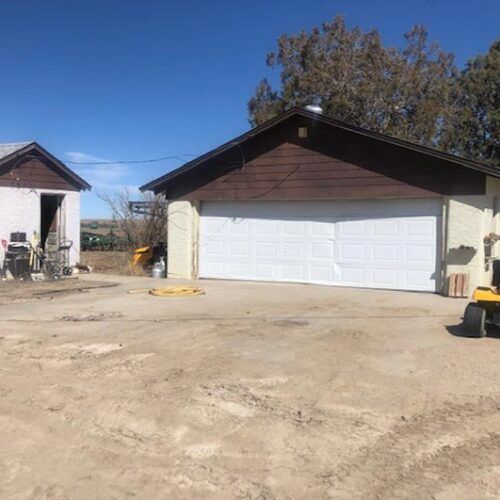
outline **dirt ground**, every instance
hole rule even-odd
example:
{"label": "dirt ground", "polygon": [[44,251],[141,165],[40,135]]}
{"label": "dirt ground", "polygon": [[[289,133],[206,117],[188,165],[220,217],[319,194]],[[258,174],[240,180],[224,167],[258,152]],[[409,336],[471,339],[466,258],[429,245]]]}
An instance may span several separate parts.
{"label": "dirt ground", "polygon": [[90,279],[82,280],[77,276],[56,280],[52,280],[37,282],[12,280],[0,281],[0,306],[15,303],[32,302],[38,300],[50,300],[57,296],[64,294],[79,293],[87,292],[92,289],[102,287],[110,287],[114,284],[95,281]]}
{"label": "dirt ground", "polygon": [[0,315],[0,497],[44,499],[170,498],[221,499],[381,498],[469,499],[496,498],[500,495],[500,341],[498,334],[482,339],[463,338],[459,324],[465,301],[432,295],[300,285],[199,281],[207,295],[190,298],[163,298],[142,294],[126,294],[127,290],[168,283],[143,278],[91,276],[92,281],[120,281],[119,287],[95,289],[78,295],[63,295],[53,300],[1,306]]}

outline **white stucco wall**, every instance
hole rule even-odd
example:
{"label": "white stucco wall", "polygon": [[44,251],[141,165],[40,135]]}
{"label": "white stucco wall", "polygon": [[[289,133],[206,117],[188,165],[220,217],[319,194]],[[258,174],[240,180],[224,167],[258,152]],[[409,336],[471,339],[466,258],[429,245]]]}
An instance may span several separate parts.
{"label": "white stucco wall", "polygon": [[174,201],[169,203],[168,208],[168,248],[167,269],[168,277],[190,279],[197,277],[198,243],[199,213],[199,203],[186,201]]}
{"label": "white stucco wall", "polygon": [[73,242],[73,247],[70,252],[70,262],[73,266],[79,261],[80,245],[80,193],[74,191],[52,190],[37,189],[33,190],[22,188],[0,187],[0,239],[10,240],[10,233],[19,231],[26,232],[29,241],[35,231],[40,235],[40,194],[55,194],[64,195],[64,200],[62,206],[62,222],[65,227],[65,237]]}

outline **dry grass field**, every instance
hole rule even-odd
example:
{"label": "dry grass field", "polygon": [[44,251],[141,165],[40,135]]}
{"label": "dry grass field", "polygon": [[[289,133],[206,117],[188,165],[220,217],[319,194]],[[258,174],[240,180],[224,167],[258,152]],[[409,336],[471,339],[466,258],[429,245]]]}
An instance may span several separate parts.
{"label": "dry grass field", "polygon": [[130,253],[121,251],[88,251],[84,252],[81,252],[81,261],[80,263],[91,267],[93,272],[105,274],[126,275],[137,276],[146,275],[145,271],[141,268],[132,268],[130,264],[131,260],[131,256]]}

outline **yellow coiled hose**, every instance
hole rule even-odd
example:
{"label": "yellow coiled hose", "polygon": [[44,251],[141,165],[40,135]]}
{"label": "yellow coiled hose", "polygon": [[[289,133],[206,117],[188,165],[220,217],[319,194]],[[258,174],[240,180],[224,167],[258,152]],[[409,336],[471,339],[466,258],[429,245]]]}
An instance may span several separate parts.
{"label": "yellow coiled hose", "polygon": [[190,286],[167,286],[169,287],[156,288],[149,290],[149,294],[154,296],[167,297],[185,297],[203,295],[205,294],[204,290],[196,287]]}

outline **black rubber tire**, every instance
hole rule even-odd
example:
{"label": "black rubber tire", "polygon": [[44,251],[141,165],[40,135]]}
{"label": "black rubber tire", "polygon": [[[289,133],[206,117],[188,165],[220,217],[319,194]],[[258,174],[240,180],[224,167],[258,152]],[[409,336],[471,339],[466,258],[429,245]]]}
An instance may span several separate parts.
{"label": "black rubber tire", "polygon": [[485,336],[487,332],[486,329],[486,311],[476,303],[469,303],[465,309],[464,318],[464,326],[467,333],[470,337],[480,338]]}
{"label": "black rubber tire", "polygon": [[73,268],[69,266],[64,266],[62,270],[64,276],[71,276],[73,273]]}

